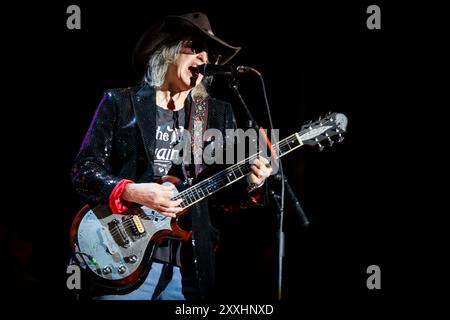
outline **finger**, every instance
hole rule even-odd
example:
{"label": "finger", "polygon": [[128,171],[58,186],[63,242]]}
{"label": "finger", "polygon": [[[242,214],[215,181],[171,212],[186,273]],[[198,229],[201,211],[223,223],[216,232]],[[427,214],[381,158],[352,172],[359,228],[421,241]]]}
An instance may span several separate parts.
{"label": "finger", "polygon": [[252,174],[251,176],[250,174],[249,182],[253,184],[259,184],[263,182],[264,180],[265,179],[260,179],[260,178]]}
{"label": "finger", "polygon": [[261,175],[262,174],[263,174],[262,168],[258,167],[255,165],[251,167],[252,172],[257,176]]}
{"label": "finger", "polygon": [[183,200],[181,197],[180,199],[174,200],[169,200],[170,202],[169,201],[169,206],[172,208],[177,208],[175,209],[181,208],[180,205],[183,201]]}
{"label": "finger", "polygon": [[163,215],[166,216],[174,218],[176,217],[176,214],[167,208],[160,205],[157,205],[153,204],[152,206],[148,206],[150,207],[154,210]]}
{"label": "finger", "polygon": [[176,218],[176,214],[172,212],[166,210],[162,210],[158,212],[164,215],[172,218]]}
{"label": "finger", "polygon": [[259,178],[253,173],[249,175],[249,179],[250,183],[259,183]]}
{"label": "finger", "polygon": [[167,210],[167,211],[174,214],[175,216],[182,211],[183,211],[183,208],[179,207],[173,207]]}
{"label": "finger", "polygon": [[270,162],[267,162],[259,161],[252,164],[251,165],[251,166],[255,166],[259,169],[262,170],[266,168],[271,168],[271,166]]}
{"label": "finger", "polygon": [[263,179],[265,179],[269,177],[271,173],[271,169],[264,168],[262,171],[263,177]]}
{"label": "finger", "polygon": [[254,168],[258,170],[261,170],[264,166],[260,163],[256,164],[257,163],[253,164],[249,167]]}
{"label": "finger", "polygon": [[162,211],[174,214],[176,214],[184,209],[180,207],[166,207],[162,209],[164,210]]}
{"label": "finger", "polygon": [[260,169],[264,172],[264,173],[267,177],[268,176],[270,175],[272,171],[272,166],[271,168],[269,163],[269,167],[265,166]]}
{"label": "finger", "polygon": [[263,166],[266,168],[271,168],[271,163],[268,161],[264,162],[263,161]]}
{"label": "finger", "polygon": [[261,165],[261,161],[257,158],[255,159],[254,159],[252,163],[253,165],[260,166]]}
{"label": "finger", "polygon": [[254,167],[253,169],[252,167],[252,171],[255,176],[259,179],[264,179],[265,177],[264,172],[261,170]]}
{"label": "finger", "polygon": [[176,214],[182,210],[182,208],[180,207],[168,207],[163,205],[159,205],[158,208],[158,212],[164,215],[172,217],[176,217]]}
{"label": "finger", "polygon": [[160,203],[161,206],[165,208],[178,208],[180,203],[182,202],[182,199],[173,200],[175,201],[168,199],[162,200]]}
{"label": "finger", "polygon": [[271,166],[270,162],[267,158],[261,157],[259,159],[261,164],[265,167],[267,168],[271,168]]}

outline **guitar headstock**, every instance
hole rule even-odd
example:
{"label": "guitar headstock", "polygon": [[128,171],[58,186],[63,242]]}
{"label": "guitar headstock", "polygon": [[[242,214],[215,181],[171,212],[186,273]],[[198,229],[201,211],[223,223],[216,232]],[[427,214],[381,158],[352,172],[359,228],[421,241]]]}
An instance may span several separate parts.
{"label": "guitar headstock", "polygon": [[333,137],[337,137],[337,142],[341,142],[344,138],[342,133],[345,133],[348,121],[346,116],[341,113],[328,113],[324,118],[320,118],[317,121],[308,123],[302,126],[302,130],[298,133],[304,145],[317,146],[319,147],[319,151],[323,150],[324,146],[321,142],[327,140],[331,147],[336,139],[332,139]]}

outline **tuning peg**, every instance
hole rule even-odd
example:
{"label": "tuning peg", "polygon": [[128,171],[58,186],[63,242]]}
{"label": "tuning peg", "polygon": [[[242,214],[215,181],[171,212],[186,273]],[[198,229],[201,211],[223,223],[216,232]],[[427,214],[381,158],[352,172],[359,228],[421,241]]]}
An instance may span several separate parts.
{"label": "tuning peg", "polygon": [[328,142],[329,140],[329,144],[331,147],[334,143],[334,142],[331,138],[328,133],[325,133],[325,137],[326,135]]}
{"label": "tuning peg", "polygon": [[331,139],[332,138],[328,136],[327,138],[329,142],[329,144],[331,147],[334,143],[335,142]]}
{"label": "tuning peg", "polygon": [[339,137],[338,142],[342,142],[344,139],[344,135],[343,137],[341,133],[339,133]]}
{"label": "tuning peg", "polygon": [[324,146],[319,143],[318,144],[319,152],[321,152],[324,148]]}
{"label": "tuning peg", "polygon": [[321,144],[318,139],[319,138],[315,138],[315,140],[317,143],[318,149],[319,147],[319,152],[323,150],[324,148],[323,144],[322,146]]}

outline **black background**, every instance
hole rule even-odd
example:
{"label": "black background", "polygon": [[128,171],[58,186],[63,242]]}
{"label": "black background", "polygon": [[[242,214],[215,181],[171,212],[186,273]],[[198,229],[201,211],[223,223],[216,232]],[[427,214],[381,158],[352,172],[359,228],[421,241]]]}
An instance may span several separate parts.
{"label": "black background", "polygon": [[[344,112],[350,121],[345,141],[320,153],[313,149],[300,149],[284,158],[285,171],[311,223],[310,227],[302,228],[296,215],[288,206],[285,217],[286,245],[283,303],[300,313],[309,306],[319,304],[318,312],[325,311],[327,306],[350,312],[358,305],[371,310],[383,310],[398,305],[398,297],[419,296],[419,283],[426,281],[411,269],[424,260],[415,253],[421,245],[421,237],[411,238],[418,218],[410,207],[415,207],[415,194],[406,191],[415,181],[407,170],[408,163],[402,156],[408,148],[408,132],[402,130],[412,109],[410,102],[420,98],[415,77],[421,68],[415,59],[429,39],[423,34],[417,12],[429,17],[424,7],[408,5],[393,6],[383,2],[335,3],[313,2],[292,4],[286,1],[264,4],[238,2],[172,1],[165,3],[130,1],[120,3],[76,1],[63,3],[26,5],[9,10],[16,17],[9,25],[6,66],[13,69],[4,109],[5,131],[3,144],[8,165],[4,170],[4,181],[12,190],[5,201],[12,206],[2,228],[2,267],[7,269],[5,294],[15,299],[44,299],[51,302],[64,301],[73,303],[74,294],[65,288],[65,266],[69,258],[68,233],[72,217],[83,203],[72,189],[69,175],[71,165],[104,89],[136,85],[138,80],[131,66],[131,52],[140,35],[159,16],[196,11],[208,13],[215,34],[230,43],[244,48],[231,63],[252,66],[264,75],[275,127],[280,129],[281,138],[298,130],[304,121],[313,120],[329,111]],[[276,297],[276,213],[272,207],[232,215],[223,221],[223,247],[219,259],[224,301],[255,302],[274,302]],[[260,125],[268,126],[261,89],[256,78],[250,75],[239,77],[240,89]],[[81,6],[81,30],[68,30],[66,9],[71,3]],[[381,6],[381,30],[368,30],[366,9],[371,3]],[[367,267],[373,263],[381,268],[381,290],[367,290]],[[245,115],[220,79],[215,84],[217,96],[233,103],[236,115],[242,124]]]}

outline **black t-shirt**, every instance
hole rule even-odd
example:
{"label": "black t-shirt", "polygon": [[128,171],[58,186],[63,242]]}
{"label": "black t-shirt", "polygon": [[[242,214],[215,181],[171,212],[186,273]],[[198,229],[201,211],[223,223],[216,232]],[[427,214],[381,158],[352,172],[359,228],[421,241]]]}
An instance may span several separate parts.
{"label": "black t-shirt", "polygon": [[[183,155],[179,153],[179,149],[173,147],[181,143],[185,122],[185,110],[173,111],[169,109],[165,109],[157,106],[156,119],[156,137],[154,165],[154,181],[158,180],[162,176],[167,175],[173,164],[173,161]],[[153,260],[164,262],[180,266],[181,264],[181,242],[178,240],[172,240],[166,239],[158,244],[152,256]]]}
{"label": "black t-shirt", "polygon": [[181,140],[184,129],[185,121],[185,110],[175,111],[168,109],[157,107],[156,118],[156,145],[154,163],[154,174],[155,180],[168,173],[174,161],[180,156],[179,149],[173,147],[178,144]]}

